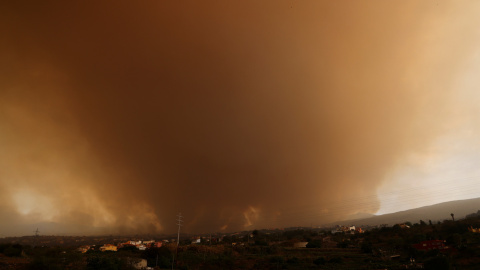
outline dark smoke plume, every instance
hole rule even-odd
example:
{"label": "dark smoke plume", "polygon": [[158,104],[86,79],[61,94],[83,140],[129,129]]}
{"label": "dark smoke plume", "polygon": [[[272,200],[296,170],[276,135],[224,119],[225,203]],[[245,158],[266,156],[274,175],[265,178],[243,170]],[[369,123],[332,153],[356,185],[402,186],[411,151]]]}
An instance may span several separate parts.
{"label": "dark smoke plume", "polygon": [[[469,49],[468,45],[437,43],[452,39],[453,31],[443,33],[434,18],[455,19],[458,13],[447,13],[448,6],[431,11],[428,3],[377,1],[370,2],[320,1],[256,1],[171,3],[167,1],[64,2],[34,1],[11,1],[0,5],[1,57],[0,128],[0,187],[1,225],[15,234],[14,225],[50,221],[70,225],[70,232],[170,232],[174,230],[176,213],[183,212],[186,231],[199,232],[320,224],[359,212],[374,213],[380,207],[374,192],[405,154],[419,150],[442,131],[441,119],[448,102],[450,75]],[[441,57],[436,53],[448,46],[460,49]],[[367,198],[358,203],[354,198]],[[453,37],[461,37],[467,29]]]}

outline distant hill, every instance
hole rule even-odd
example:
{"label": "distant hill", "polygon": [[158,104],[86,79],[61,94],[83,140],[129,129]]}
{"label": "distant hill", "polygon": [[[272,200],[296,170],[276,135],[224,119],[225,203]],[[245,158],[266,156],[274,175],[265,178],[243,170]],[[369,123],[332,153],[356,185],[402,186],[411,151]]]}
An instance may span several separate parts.
{"label": "distant hill", "polygon": [[365,219],[373,217],[375,217],[375,215],[374,214],[366,213],[358,213],[351,215],[340,221],[348,220],[352,220]]}
{"label": "distant hill", "polygon": [[[336,225],[343,225],[348,226],[352,225],[359,226],[372,226],[384,224],[391,226],[395,224],[407,222],[417,223],[421,220],[427,223],[430,220],[435,223],[438,221],[451,220],[450,212],[454,214],[456,220],[465,218],[468,214],[477,213],[480,209],[480,197],[474,199],[462,200],[446,202],[429,206],[422,207],[378,216],[365,213],[360,213],[350,216],[348,220],[343,220],[331,223],[323,224],[324,227],[332,227]],[[0,237],[19,235],[34,235],[37,228],[39,229],[41,235],[105,235],[116,234],[106,228],[63,224],[51,222],[44,222],[40,223],[16,225],[15,228],[6,228],[0,227]],[[1,234],[7,231],[11,231],[9,235]]]}
{"label": "distant hill", "polygon": [[450,214],[453,213],[456,220],[464,218],[467,214],[476,213],[480,208],[480,198],[472,199],[453,201],[412,209],[398,212],[365,218],[345,220],[327,224],[323,226],[331,226],[339,224],[346,225],[353,225],[357,226],[366,225],[375,226],[373,225],[387,224],[391,226],[395,224],[406,222],[417,223],[422,220],[428,223],[429,219],[433,222],[442,221],[451,218]]}
{"label": "distant hill", "polygon": [[[106,228],[89,226],[66,224],[53,222],[38,222],[40,223],[26,224],[16,224],[15,226],[7,227],[0,227],[0,237],[25,236],[30,236],[35,234],[35,230],[38,228],[40,235],[101,235],[113,234]],[[6,235],[5,232],[10,232]]]}

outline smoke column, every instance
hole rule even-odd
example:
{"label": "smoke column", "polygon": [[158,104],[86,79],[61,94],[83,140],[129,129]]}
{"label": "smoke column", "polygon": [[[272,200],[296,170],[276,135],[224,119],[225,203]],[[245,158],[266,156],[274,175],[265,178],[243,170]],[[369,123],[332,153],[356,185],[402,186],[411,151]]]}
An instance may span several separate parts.
{"label": "smoke column", "polygon": [[0,4],[0,149],[0,226],[6,234],[28,234],[21,225],[48,222],[62,225],[65,233],[174,232],[176,213],[183,212],[186,232],[231,231],[258,228],[319,225],[357,213],[376,213],[380,206],[376,191],[406,156],[426,149],[432,141],[445,131],[454,90],[451,85],[478,44],[478,4],[436,1],[260,1],[171,3],[166,1],[64,2],[11,1]]}

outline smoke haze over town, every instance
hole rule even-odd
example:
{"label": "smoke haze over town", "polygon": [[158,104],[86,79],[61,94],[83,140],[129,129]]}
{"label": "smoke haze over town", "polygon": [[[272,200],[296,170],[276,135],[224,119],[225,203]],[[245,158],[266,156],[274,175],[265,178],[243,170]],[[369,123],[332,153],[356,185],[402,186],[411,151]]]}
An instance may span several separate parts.
{"label": "smoke haze over town", "polygon": [[0,236],[33,234],[34,224],[49,223],[61,224],[72,234],[170,233],[176,230],[175,217],[182,212],[185,232],[208,232],[319,225],[361,213],[382,214],[445,201],[480,197],[479,91],[480,51],[480,3],[473,1],[158,1],[3,1],[0,8]]}

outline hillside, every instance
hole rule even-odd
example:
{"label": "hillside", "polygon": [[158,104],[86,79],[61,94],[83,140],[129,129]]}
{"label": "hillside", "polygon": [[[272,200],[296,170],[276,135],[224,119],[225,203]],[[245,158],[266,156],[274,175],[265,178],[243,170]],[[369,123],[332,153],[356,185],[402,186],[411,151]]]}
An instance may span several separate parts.
{"label": "hillside", "polygon": [[466,215],[476,212],[480,209],[480,198],[476,198],[474,199],[460,200],[447,202],[408,210],[366,218],[358,219],[346,220],[333,223],[325,224],[325,226],[329,226],[338,224],[359,226],[366,225],[375,226],[373,225],[387,224],[391,226],[395,224],[409,221],[416,224],[420,220],[427,222],[430,220],[433,222],[442,221],[447,219],[451,219],[450,213],[455,214],[455,219],[460,219],[465,218]]}

